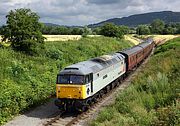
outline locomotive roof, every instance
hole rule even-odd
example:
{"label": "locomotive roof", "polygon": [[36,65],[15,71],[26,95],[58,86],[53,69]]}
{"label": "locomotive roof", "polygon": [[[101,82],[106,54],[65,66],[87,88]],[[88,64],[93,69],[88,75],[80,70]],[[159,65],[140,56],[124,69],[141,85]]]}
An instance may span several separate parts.
{"label": "locomotive roof", "polygon": [[124,60],[125,57],[121,54],[116,53],[109,55],[105,55],[85,61],[74,64],[67,67],[61,71],[60,72],[59,74],[73,74],[82,75],[86,75],[90,73],[95,73],[107,67],[120,61]]}

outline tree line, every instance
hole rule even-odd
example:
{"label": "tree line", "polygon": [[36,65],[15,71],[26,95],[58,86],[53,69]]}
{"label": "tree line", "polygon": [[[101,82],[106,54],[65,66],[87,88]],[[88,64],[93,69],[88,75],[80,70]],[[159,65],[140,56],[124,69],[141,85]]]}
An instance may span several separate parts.
{"label": "tree line", "polygon": [[115,37],[122,38],[124,34],[128,34],[129,32],[129,28],[126,26],[119,26],[115,25],[112,23],[107,23],[102,26],[94,28],[88,28],[87,26],[83,27],[74,27],[58,26],[46,26],[44,25],[41,30],[41,31],[43,34],[54,35],[102,35],[111,37]]}
{"label": "tree line", "polygon": [[163,21],[159,19],[154,20],[151,24],[147,25],[139,25],[136,29],[136,34],[140,35],[155,34],[164,34],[162,35],[171,34],[180,34],[180,23],[166,23]]}

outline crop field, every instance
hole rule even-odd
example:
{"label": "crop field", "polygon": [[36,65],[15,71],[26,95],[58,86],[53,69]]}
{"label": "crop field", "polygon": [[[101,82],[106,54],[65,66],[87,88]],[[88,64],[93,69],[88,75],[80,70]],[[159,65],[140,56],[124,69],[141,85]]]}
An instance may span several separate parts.
{"label": "crop field", "polygon": [[156,41],[161,41],[162,40],[167,41],[180,36],[180,35],[140,35],[139,38],[145,39],[143,38],[151,37]]}
{"label": "crop field", "polygon": [[133,43],[135,44],[133,45],[135,45],[139,44],[141,40],[137,38],[133,37],[133,35],[126,35],[124,36],[125,40],[127,40]]}
{"label": "crop field", "polygon": [[81,37],[81,35],[42,35],[47,38],[46,39],[45,41],[64,41],[75,40],[79,40]]}
{"label": "crop field", "polygon": [[180,36],[180,35],[153,35],[153,40],[154,38],[155,42],[162,41],[163,40],[165,42],[172,39],[177,37]]}
{"label": "crop field", "polygon": [[[180,115],[179,111],[180,105],[179,93],[180,85],[180,43],[180,37],[169,41],[164,44],[160,46],[156,49],[154,54],[144,68],[144,70],[134,78],[131,82],[132,83],[128,88],[118,95],[114,103],[106,107],[100,112],[98,118],[91,122],[91,126],[107,126],[112,125],[118,126],[123,125],[128,126],[132,125],[135,126],[166,126],[164,125],[173,126],[178,126],[180,123]],[[171,37],[170,35],[166,37]],[[162,36],[157,36],[160,37]],[[163,38],[164,40],[164,35]]]}
{"label": "crop field", "polygon": [[[74,40],[78,40],[82,38],[82,36],[80,35],[42,35],[47,38],[46,39],[45,41],[65,41]],[[101,35],[88,35],[88,37],[98,37]]]}

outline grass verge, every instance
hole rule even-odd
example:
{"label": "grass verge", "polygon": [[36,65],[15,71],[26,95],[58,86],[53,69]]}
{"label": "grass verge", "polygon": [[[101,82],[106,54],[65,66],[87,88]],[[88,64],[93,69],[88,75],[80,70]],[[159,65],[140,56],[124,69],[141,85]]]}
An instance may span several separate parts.
{"label": "grass verge", "polygon": [[90,126],[121,126],[119,125],[126,126],[131,126],[129,125],[138,126],[147,126],[151,125],[156,126],[164,125],[173,126],[180,124],[180,102],[179,104],[180,89],[180,38],[176,38],[169,41],[163,45],[158,47],[155,52],[155,55],[153,55],[142,72],[133,80],[131,85],[126,90],[119,94],[113,104],[105,108],[101,111],[96,119],[91,122]]}

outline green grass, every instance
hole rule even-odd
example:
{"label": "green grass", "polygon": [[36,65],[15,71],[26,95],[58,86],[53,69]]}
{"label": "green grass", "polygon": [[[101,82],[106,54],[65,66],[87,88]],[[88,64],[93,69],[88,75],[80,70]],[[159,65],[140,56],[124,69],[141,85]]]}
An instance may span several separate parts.
{"label": "green grass", "polygon": [[16,52],[6,47],[4,48],[0,47],[0,107],[0,125],[4,123],[15,115],[27,110],[29,108],[40,104],[47,100],[50,95],[55,94],[55,88],[56,76],[59,70],[70,64],[76,63],[80,61],[86,60],[90,58],[98,56],[126,48],[132,45],[132,44],[126,41],[122,40],[118,40],[114,38],[100,37],[90,38],[86,37],[88,38],[83,38],[77,41],[55,42],[46,42],[45,46],[46,50],[39,52],[39,56],[28,56],[23,54],[19,52]]}
{"label": "green grass", "polygon": [[96,119],[92,121],[91,126],[123,126],[151,126],[149,125],[158,126],[160,125],[177,126],[180,124],[180,105],[179,101],[180,91],[180,37],[175,39],[171,40],[156,49],[155,54],[151,58],[142,72],[136,76],[135,80],[132,80],[132,84],[124,91],[118,95],[114,103],[106,108],[102,110]]}

